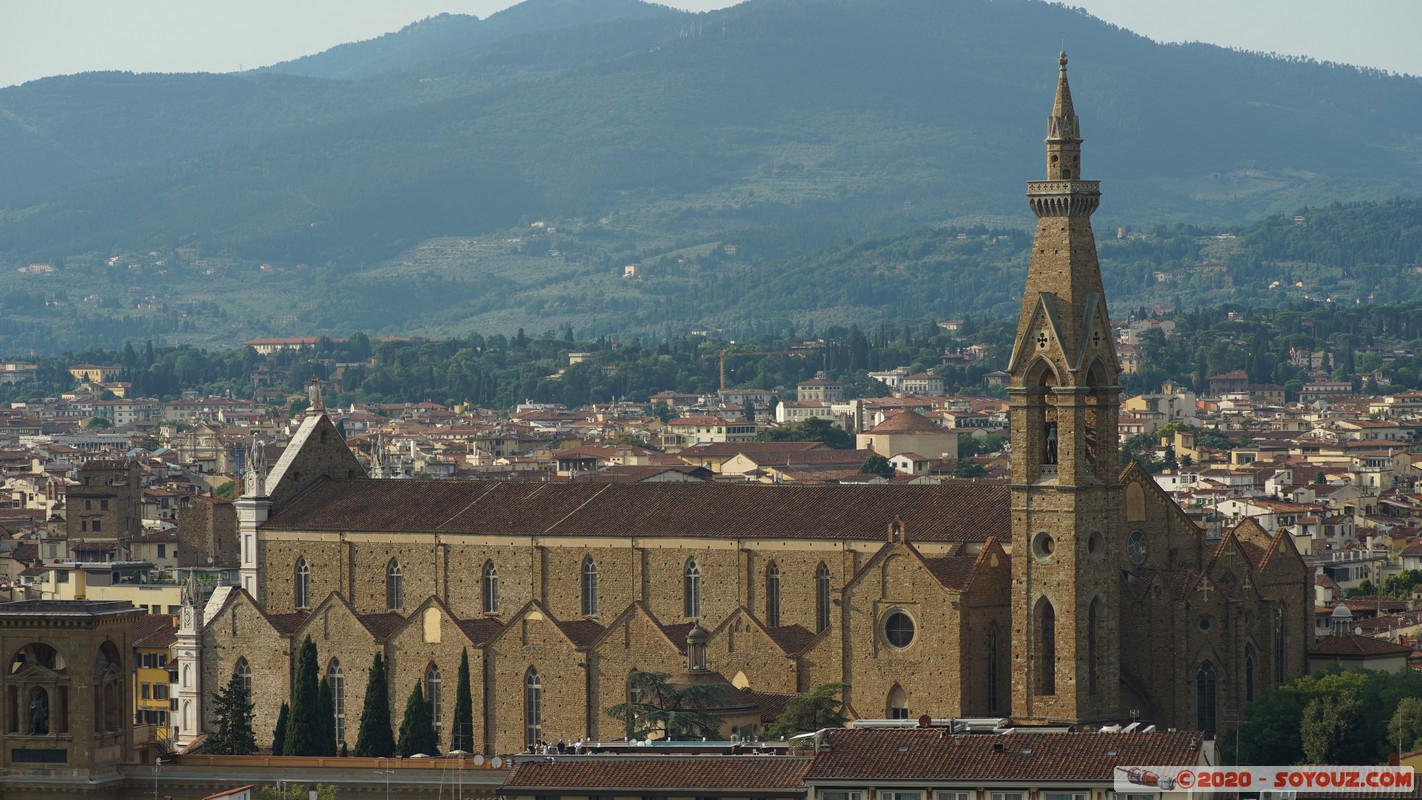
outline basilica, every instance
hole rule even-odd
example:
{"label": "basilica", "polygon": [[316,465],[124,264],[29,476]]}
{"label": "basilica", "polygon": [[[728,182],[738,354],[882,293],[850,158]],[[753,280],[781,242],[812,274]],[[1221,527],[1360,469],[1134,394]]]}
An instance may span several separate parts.
{"label": "basilica", "polygon": [[251,471],[238,502],[241,584],[184,607],[177,645],[181,667],[176,718],[181,743],[210,725],[202,701],[236,674],[252,687],[259,743],[268,741],[281,703],[289,697],[298,644],[310,635],[335,694],[339,738],[354,745],[368,672],[377,651],[386,660],[394,719],[417,682],[433,702],[442,747],[448,747],[458,665],[467,650],[473,678],[475,748],[487,753],[519,752],[528,742],[621,737],[624,726],[603,712],[628,698],[628,674],[643,670],[729,681],[752,722],[788,695],[840,680],[858,717],[1006,717],[1021,725],[1099,725],[1132,720],[1214,733],[1269,687],[1303,673],[1312,612],[1309,573],[1286,531],[1272,536],[1249,520],[1211,539],[1138,466],[1118,471],[1119,371],[1090,219],[1100,200],[1099,182],[1082,179],[1082,138],[1062,58],[1047,130],[1045,180],[1027,182],[1027,200],[1038,221],[1009,370],[1012,472],[1009,483],[855,486],[386,480],[368,478],[316,398],[287,450],[266,475]]}

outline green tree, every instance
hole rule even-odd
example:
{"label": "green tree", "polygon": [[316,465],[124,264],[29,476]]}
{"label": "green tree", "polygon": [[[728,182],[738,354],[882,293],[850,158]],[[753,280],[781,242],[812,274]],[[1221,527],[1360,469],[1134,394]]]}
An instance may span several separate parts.
{"label": "green tree", "polygon": [[320,756],[324,751],[322,740],[323,727],[317,648],[309,634],[304,640],[299,651],[289,719],[285,737],[283,755],[302,756]]}
{"label": "green tree", "polygon": [[763,432],[757,437],[759,441],[807,441],[822,442],[835,449],[853,449],[855,444],[853,436],[829,420],[817,417],[812,417],[793,425],[771,428]]}
{"label": "green tree", "polygon": [[722,720],[710,711],[724,701],[728,690],[726,686],[718,684],[675,685],[667,673],[635,671],[628,678],[631,700],[605,709],[608,716],[623,722],[630,738],[652,738],[655,733],[668,740],[682,740],[719,737]]}
{"label": "green tree", "polygon": [[433,713],[431,705],[423,696],[421,683],[417,680],[407,701],[400,729],[396,752],[399,757],[408,758],[417,754],[438,755],[437,736],[433,726]]}
{"label": "green tree", "polygon": [[1358,734],[1360,710],[1358,700],[1353,697],[1331,697],[1321,696],[1313,698],[1305,708],[1301,718],[1300,735],[1305,763],[1318,765],[1355,763],[1352,756]]}
{"label": "green tree", "polygon": [[887,478],[893,478],[896,473],[895,469],[888,459],[883,456],[876,454],[867,458],[860,466],[858,472],[860,474],[870,474],[877,475]]}
{"label": "green tree", "polygon": [[975,462],[965,458],[961,458],[956,463],[954,469],[954,476],[958,478],[968,479],[985,477],[989,474],[986,468]]}
{"label": "green tree", "polygon": [[285,755],[285,741],[287,729],[289,725],[290,709],[288,702],[284,700],[281,705],[273,733],[271,751],[272,755]]}
{"label": "green tree", "polygon": [[336,788],[332,785],[284,785],[283,789],[273,786],[263,786],[258,788],[257,797],[261,800],[308,800],[312,791],[316,791],[316,800],[337,800]]}
{"label": "green tree", "polygon": [[1409,752],[1422,747],[1422,697],[1405,697],[1399,703],[1396,710],[1388,724],[1389,741],[1396,744],[1399,752]]}
{"label": "green tree", "polygon": [[226,686],[213,694],[212,715],[216,730],[208,735],[205,745],[205,752],[220,755],[247,755],[257,752],[257,747],[253,727],[253,706],[246,685],[234,671]]}
{"label": "green tree", "polygon": [[474,746],[473,726],[472,693],[468,651],[464,648],[462,654],[457,679],[456,702],[451,730],[450,751],[472,751]]}
{"label": "green tree", "polygon": [[784,711],[766,729],[767,738],[785,739],[798,734],[829,728],[843,727],[848,719],[842,698],[848,687],[848,683],[834,682],[820,685],[810,693],[798,695],[789,700]]}
{"label": "green tree", "polygon": [[95,416],[84,420],[83,427],[87,429],[104,429],[113,427],[113,423],[105,417]]}
{"label": "green tree", "polygon": [[318,705],[320,726],[319,735],[319,745],[320,749],[318,755],[326,757],[333,757],[337,755],[337,732],[335,727],[334,700],[332,689],[328,678],[324,676],[320,678],[318,693],[319,701]]}
{"label": "green tree", "polygon": [[215,496],[232,500],[236,498],[236,485],[234,481],[226,481],[217,487],[214,491]]}
{"label": "green tree", "polygon": [[390,757],[395,754],[396,744],[393,733],[388,688],[381,654],[377,651],[369,673],[354,754],[359,757]]}

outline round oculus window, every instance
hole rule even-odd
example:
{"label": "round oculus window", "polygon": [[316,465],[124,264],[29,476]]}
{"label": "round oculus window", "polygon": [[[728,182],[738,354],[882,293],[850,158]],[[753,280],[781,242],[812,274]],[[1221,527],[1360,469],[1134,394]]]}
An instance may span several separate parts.
{"label": "round oculus window", "polygon": [[884,633],[886,641],[895,648],[904,648],[912,644],[916,631],[916,627],[912,618],[904,612],[896,610],[892,612],[885,618],[884,627]]}
{"label": "round oculus window", "polygon": [[1055,549],[1055,540],[1051,535],[1045,532],[1040,532],[1033,538],[1032,545],[1032,550],[1034,555],[1039,559],[1045,559],[1051,556]]}

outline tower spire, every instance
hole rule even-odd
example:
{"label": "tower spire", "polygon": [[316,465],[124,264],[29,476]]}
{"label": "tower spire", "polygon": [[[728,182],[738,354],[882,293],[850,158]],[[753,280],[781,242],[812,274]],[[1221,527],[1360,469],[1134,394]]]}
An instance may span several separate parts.
{"label": "tower spire", "polygon": [[1049,122],[1048,139],[1066,139],[1080,141],[1079,121],[1075,113],[1067,76],[1067,66],[1068,60],[1064,50],[1059,55],[1059,72],[1057,90],[1052,112]]}

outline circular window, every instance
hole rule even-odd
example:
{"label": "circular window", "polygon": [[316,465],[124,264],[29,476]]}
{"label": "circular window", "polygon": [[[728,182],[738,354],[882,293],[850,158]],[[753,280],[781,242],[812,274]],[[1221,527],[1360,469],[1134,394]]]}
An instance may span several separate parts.
{"label": "circular window", "polygon": [[1100,559],[1104,553],[1104,537],[1098,530],[1090,534],[1087,541],[1087,552],[1094,559]]}
{"label": "circular window", "polygon": [[1045,559],[1051,556],[1055,549],[1055,540],[1051,535],[1045,532],[1040,532],[1033,538],[1032,545],[1032,550],[1034,555],[1040,559]]}
{"label": "circular window", "polygon": [[1209,630],[1212,624],[1210,617],[1204,616],[1199,619],[1199,628],[1203,631]]}
{"label": "circular window", "polygon": [[884,627],[884,633],[886,641],[895,648],[904,648],[911,644],[914,638],[916,630],[915,623],[907,613],[896,609],[885,618]]}

